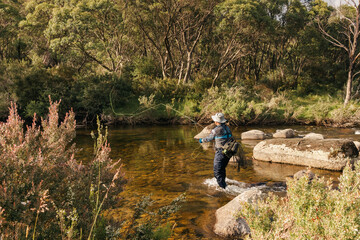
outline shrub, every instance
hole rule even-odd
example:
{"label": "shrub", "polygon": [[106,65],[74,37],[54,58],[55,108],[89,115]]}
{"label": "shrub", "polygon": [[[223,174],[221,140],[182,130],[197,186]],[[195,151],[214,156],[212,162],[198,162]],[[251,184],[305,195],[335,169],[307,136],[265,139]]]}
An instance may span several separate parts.
{"label": "shrub", "polygon": [[46,119],[42,119],[41,127],[37,125],[34,118],[33,124],[24,130],[23,121],[18,115],[16,105],[12,104],[7,122],[0,124],[0,210],[0,225],[1,239],[24,239],[30,236],[34,239],[60,239],[69,239],[85,237],[93,238],[101,226],[100,222],[106,222],[101,215],[102,210],[109,209],[116,200],[117,194],[121,191],[124,181],[120,167],[109,158],[110,148],[100,127],[97,135],[93,158],[86,166],[77,162],[74,157],[76,150],[73,140],[75,136],[75,117],[72,111],[67,113],[64,120],[59,124],[58,106],[60,102],[50,102],[49,113]]}
{"label": "shrub", "polygon": [[241,211],[240,216],[244,217],[248,223],[251,229],[251,239],[359,239],[360,223],[360,163],[356,163],[353,170],[349,165],[345,168],[341,177],[338,189],[333,188],[331,181],[327,181],[323,178],[316,178],[309,182],[309,178],[305,176],[298,180],[291,179],[287,180],[288,190],[286,198],[280,198],[272,194],[268,198],[253,205],[247,204]]}
{"label": "shrub", "polygon": [[212,114],[212,113],[221,111],[235,120],[243,119],[247,116],[243,116],[243,115],[247,107],[247,102],[251,101],[246,92],[244,88],[239,87],[223,88],[213,87],[215,88],[210,88],[204,97],[201,103],[202,111],[203,114],[208,115]]}

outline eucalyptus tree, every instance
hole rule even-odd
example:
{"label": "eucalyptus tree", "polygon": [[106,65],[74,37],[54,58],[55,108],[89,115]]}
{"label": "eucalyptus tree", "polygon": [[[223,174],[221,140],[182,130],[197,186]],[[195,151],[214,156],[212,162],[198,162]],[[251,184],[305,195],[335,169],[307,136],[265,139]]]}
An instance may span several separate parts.
{"label": "eucalyptus tree", "polygon": [[162,73],[163,78],[170,77],[174,77],[176,65],[173,52],[174,38],[172,29],[183,6],[181,1],[173,0],[156,1],[148,0],[144,0],[142,1],[127,1],[126,7],[127,23],[128,26],[132,26],[132,38],[140,44],[137,45],[143,45],[143,55],[153,54],[158,57],[161,65]]}
{"label": "eucalyptus tree", "polygon": [[346,88],[345,93],[344,105],[348,104],[352,97],[353,89],[353,83],[354,79],[360,72],[360,71],[356,71],[358,65],[360,54],[359,40],[360,30],[360,6],[359,1],[351,0],[345,2],[346,4],[339,6],[326,21],[318,20],[318,24],[319,28],[326,40],[335,46],[340,48],[346,51],[348,63],[347,74]]}
{"label": "eucalyptus tree", "polygon": [[15,2],[9,1],[11,2],[0,1],[0,60],[11,58],[20,59],[25,57],[23,50],[24,50],[22,41],[18,38],[18,24],[22,18],[20,11],[20,4]]}
{"label": "eucalyptus tree", "polygon": [[[64,62],[79,70],[89,63],[99,66],[99,72],[109,72],[121,74],[123,68],[129,59],[127,53],[132,50],[126,34],[126,30],[123,19],[123,5],[115,0],[82,0],[46,1],[37,3],[36,0],[33,4],[30,0],[28,3],[26,20],[22,22],[22,26],[30,31],[29,35],[45,42],[41,45],[47,48],[56,56],[58,62]],[[34,36],[33,30],[37,30],[37,34]]]}
{"label": "eucalyptus tree", "polygon": [[[225,69],[232,65],[236,66],[239,60],[250,53],[250,42],[247,37],[247,32],[248,24],[244,13],[240,14],[238,12],[240,7],[233,1],[224,1],[216,6],[215,11],[215,17],[216,19],[214,28],[214,32],[212,36],[212,52],[211,56],[213,60],[214,75],[212,81],[212,86],[214,86],[220,75]],[[234,73],[236,73],[236,69],[235,67]],[[234,74],[235,78],[236,74]]]}
{"label": "eucalyptus tree", "polygon": [[[284,7],[288,1],[283,0],[279,1],[263,0],[259,1],[251,0],[227,0],[218,6],[217,16],[220,20],[216,30],[223,32],[225,37],[222,42],[223,46],[219,49],[220,56],[217,71],[215,72],[220,73],[225,67],[234,62],[240,62],[237,60],[242,60],[241,68],[236,69],[238,72],[244,74],[245,72],[248,78],[252,78],[256,81],[260,80],[261,74],[269,68],[270,60],[274,59],[275,55],[278,51],[277,41],[281,35],[279,30],[280,26],[280,20],[284,11]],[[218,74],[215,74],[214,81],[216,80]]]}
{"label": "eucalyptus tree", "polygon": [[[192,69],[193,57],[196,47],[200,40],[206,26],[209,22],[209,18],[213,13],[215,7],[219,1],[215,0],[200,1],[182,0],[180,1],[183,7],[177,19],[174,29],[174,34],[177,44],[180,55],[180,59],[179,82],[180,84],[181,78],[183,83],[187,83],[190,78]],[[185,64],[185,68],[183,67]]]}
{"label": "eucalyptus tree", "polygon": [[44,33],[45,29],[46,29],[51,18],[52,10],[54,6],[52,1],[33,0],[29,0],[24,2],[22,11],[26,17],[19,24],[20,30],[19,34],[29,46],[28,51],[28,55],[32,62],[34,63],[42,61],[45,65],[50,66],[55,64],[57,60],[55,54],[50,51],[49,46],[49,42]]}

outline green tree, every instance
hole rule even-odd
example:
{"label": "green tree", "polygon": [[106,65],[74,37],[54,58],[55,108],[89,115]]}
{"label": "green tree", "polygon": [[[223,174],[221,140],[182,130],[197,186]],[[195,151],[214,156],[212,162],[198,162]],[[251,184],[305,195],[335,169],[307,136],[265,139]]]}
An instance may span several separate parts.
{"label": "green tree", "polygon": [[[353,94],[353,83],[354,79],[360,72],[357,72],[358,60],[360,56],[360,50],[358,41],[360,33],[360,4],[356,1],[345,1],[347,5],[342,5],[335,10],[337,11],[333,11],[332,16],[325,22],[318,20],[318,25],[320,30],[324,36],[326,40],[335,46],[341,48],[346,51],[348,64],[347,71],[347,77],[345,94],[344,105],[347,105],[351,99]],[[333,32],[328,28],[336,28],[335,32]]]}
{"label": "green tree", "polygon": [[25,58],[25,54],[24,50],[25,46],[21,39],[18,38],[18,24],[22,18],[22,17],[19,11],[20,9],[20,4],[16,2],[8,1],[10,2],[4,1],[0,1],[0,60],[11,59],[21,59]]}

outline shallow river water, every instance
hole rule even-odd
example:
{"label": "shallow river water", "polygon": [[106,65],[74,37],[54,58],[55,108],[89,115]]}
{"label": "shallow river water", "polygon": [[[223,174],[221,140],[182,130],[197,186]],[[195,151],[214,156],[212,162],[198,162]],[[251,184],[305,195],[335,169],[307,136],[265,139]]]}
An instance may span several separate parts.
{"label": "shallow river water", "polygon": [[[204,150],[193,137],[202,130],[200,126],[163,126],[109,127],[109,140],[112,150],[111,155],[112,159],[121,159],[125,176],[129,181],[121,195],[122,199],[118,207],[110,214],[119,219],[124,219],[134,206],[141,196],[152,194],[152,198],[160,206],[168,204],[182,193],[186,193],[186,201],[179,212],[175,215],[176,226],[174,230],[174,239],[221,239],[214,234],[212,230],[214,223],[214,212],[247,188],[243,185],[265,182],[269,185],[282,181],[305,167],[261,162],[252,160],[252,149],[258,141],[242,141],[247,160],[240,168],[235,164],[229,164],[227,168],[227,176],[230,190],[224,191],[217,188],[213,175],[213,159],[214,153],[212,149]],[[254,129],[258,129],[268,133],[273,133],[278,129],[292,128],[302,135],[310,132],[321,133],[327,138],[349,138],[360,142],[360,135],[354,135],[355,129],[347,129],[306,126],[273,126],[269,127],[232,127],[233,134],[239,139],[242,132]],[[90,157],[93,150],[93,143],[90,134],[91,130],[79,129],[77,133],[76,141],[77,147],[82,149],[78,154],[76,158],[85,161]],[[337,172],[313,169],[316,174],[337,180],[341,173]]]}

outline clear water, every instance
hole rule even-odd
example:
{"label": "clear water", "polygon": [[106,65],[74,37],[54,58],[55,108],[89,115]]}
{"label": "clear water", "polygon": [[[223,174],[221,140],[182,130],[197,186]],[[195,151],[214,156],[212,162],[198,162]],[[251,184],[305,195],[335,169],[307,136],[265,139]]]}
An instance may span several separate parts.
{"label": "clear water", "polygon": [[[188,198],[173,220],[177,222],[174,232],[175,239],[221,239],[212,232],[215,211],[236,196],[247,189],[254,187],[261,188],[267,188],[274,191],[282,191],[281,187],[270,187],[273,183],[282,181],[305,167],[281,164],[269,163],[252,160],[252,148],[260,141],[242,141],[247,160],[240,168],[235,164],[229,164],[227,168],[228,187],[225,191],[217,187],[216,181],[213,177],[213,159],[214,153],[212,149],[204,150],[193,137],[202,130],[200,126],[163,126],[109,127],[109,140],[112,149],[111,158],[116,159],[121,159],[125,174],[129,181],[124,191],[121,195],[122,199],[119,203],[119,207],[110,213],[116,219],[125,219],[140,197],[152,194],[152,199],[156,201],[159,206],[168,204],[176,197],[185,192]],[[313,132],[322,134],[327,138],[349,138],[360,142],[360,135],[354,135],[355,129],[346,129],[305,126],[277,126],[275,127],[232,127],[233,134],[239,138],[242,132],[254,129],[258,129],[268,133],[273,133],[278,129],[291,128],[298,131],[299,135]],[[76,146],[83,149],[78,153],[77,158],[86,162],[93,150],[93,144],[89,130],[82,129],[77,131]],[[313,169],[316,174],[337,180],[341,173],[337,172]]]}

